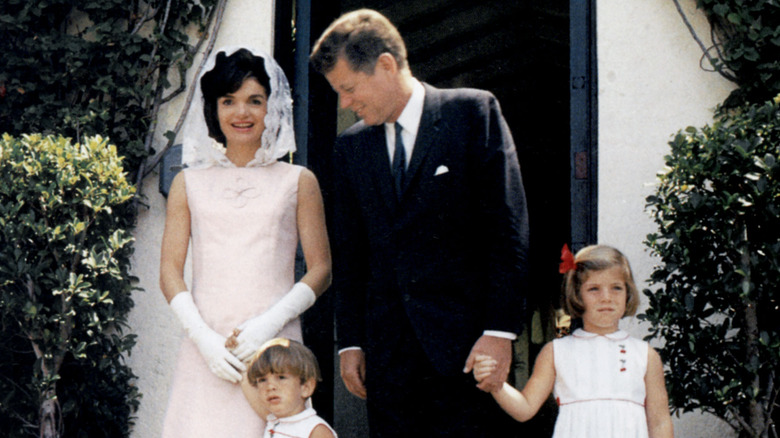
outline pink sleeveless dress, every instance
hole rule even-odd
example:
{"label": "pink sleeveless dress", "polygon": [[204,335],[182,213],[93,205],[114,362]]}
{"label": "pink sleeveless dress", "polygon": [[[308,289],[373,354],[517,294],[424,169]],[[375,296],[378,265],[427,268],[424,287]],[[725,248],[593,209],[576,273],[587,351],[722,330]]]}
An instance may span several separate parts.
{"label": "pink sleeveless dress", "polygon": [[[298,238],[296,217],[298,182],[302,167],[280,162],[263,167],[245,168],[212,167],[184,171],[187,198],[191,216],[192,296],[205,322],[218,333],[229,336],[233,329],[248,319],[262,313],[282,297],[294,284],[294,267]],[[194,343],[185,336],[178,356],[162,434],[164,438],[186,437],[190,438],[205,437],[256,438],[262,436],[265,424],[246,401],[239,384],[232,384],[215,376],[208,368]],[[296,319],[283,328],[279,335],[301,341],[300,321]]]}

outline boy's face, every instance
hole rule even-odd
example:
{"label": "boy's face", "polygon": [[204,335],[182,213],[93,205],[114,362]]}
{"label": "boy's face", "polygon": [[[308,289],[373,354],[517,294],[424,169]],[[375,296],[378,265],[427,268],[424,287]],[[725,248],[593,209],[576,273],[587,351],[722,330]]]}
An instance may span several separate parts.
{"label": "boy's face", "polygon": [[260,401],[269,413],[273,413],[276,417],[281,418],[288,417],[302,412],[305,408],[305,402],[313,393],[316,383],[313,378],[301,383],[300,377],[285,373],[277,374],[271,373],[261,377],[257,381],[257,387],[260,393]]}

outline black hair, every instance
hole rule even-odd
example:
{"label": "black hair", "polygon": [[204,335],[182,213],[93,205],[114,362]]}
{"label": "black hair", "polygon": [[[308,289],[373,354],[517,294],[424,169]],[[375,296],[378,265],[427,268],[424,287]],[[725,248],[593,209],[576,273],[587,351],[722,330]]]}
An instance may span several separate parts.
{"label": "black hair", "polygon": [[242,48],[228,56],[223,51],[217,54],[214,68],[206,73],[201,78],[200,83],[203,96],[203,112],[210,136],[225,146],[226,139],[220,128],[217,110],[217,102],[220,97],[236,92],[247,78],[255,78],[265,90],[269,98],[271,93],[270,80],[265,68],[265,59],[252,54],[249,50]]}

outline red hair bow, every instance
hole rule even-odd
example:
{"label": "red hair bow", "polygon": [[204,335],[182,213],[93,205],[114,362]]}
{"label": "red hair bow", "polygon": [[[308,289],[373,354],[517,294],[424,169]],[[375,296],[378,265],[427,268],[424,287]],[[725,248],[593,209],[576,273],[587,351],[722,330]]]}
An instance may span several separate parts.
{"label": "red hair bow", "polygon": [[574,260],[574,256],[570,250],[567,244],[564,245],[561,251],[561,262],[559,265],[559,273],[564,274],[571,270],[576,270],[576,264]]}

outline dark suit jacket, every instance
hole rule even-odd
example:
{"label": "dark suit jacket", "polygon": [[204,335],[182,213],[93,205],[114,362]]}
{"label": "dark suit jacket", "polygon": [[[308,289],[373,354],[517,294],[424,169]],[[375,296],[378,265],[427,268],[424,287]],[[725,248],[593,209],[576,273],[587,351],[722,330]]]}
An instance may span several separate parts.
{"label": "dark suit jacket", "polygon": [[334,280],[339,348],[362,346],[369,361],[387,353],[383,348],[400,318],[407,318],[431,362],[444,374],[460,373],[471,348],[485,329],[519,333],[523,316],[528,242],[528,223],[525,197],[515,146],[497,101],[489,92],[472,89],[440,90],[427,85],[423,113],[400,201],[396,199],[383,126],[366,126],[361,120],[338,137],[334,154],[334,202],[329,226],[333,229]]}

